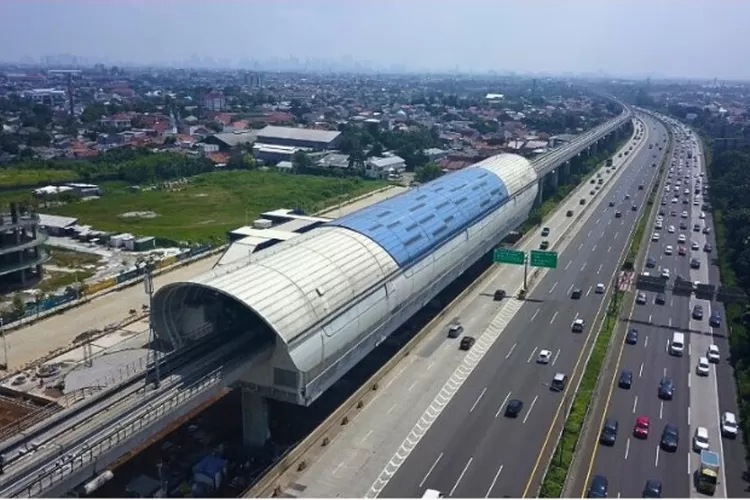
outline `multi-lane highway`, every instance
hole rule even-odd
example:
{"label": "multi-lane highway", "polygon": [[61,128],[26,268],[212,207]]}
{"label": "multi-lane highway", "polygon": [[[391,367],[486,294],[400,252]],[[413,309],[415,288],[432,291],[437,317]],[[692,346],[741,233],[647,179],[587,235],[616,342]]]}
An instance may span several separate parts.
{"label": "multi-lane highway", "polygon": [[[723,402],[719,400],[717,384],[733,384],[727,359],[728,349],[724,321],[719,328],[711,328],[708,321],[712,311],[719,311],[723,319],[723,308],[717,303],[666,293],[663,305],[654,292],[645,292],[646,304],[634,303],[627,324],[623,325],[618,336],[616,367],[607,383],[606,401],[599,414],[592,415],[592,428],[583,448],[583,472],[576,474],[571,494],[584,496],[593,475],[604,475],[609,481],[609,496],[634,497],[642,496],[647,480],[660,481],[664,497],[697,497],[692,475],[698,466],[698,454],[693,451],[692,438],[697,427],[707,427],[711,449],[722,455],[722,471],[715,496],[728,497],[723,471],[726,461],[719,425],[720,413],[736,410],[732,390]],[[672,283],[677,275],[694,282],[718,284],[718,270],[711,258],[715,248],[711,215],[703,206],[702,194],[707,178],[698,146],[682,132],[676,131],[677,142],[660,204],[661,230],[655,219],[651,223],[653,235],[646,252],[645,272],[660,274],[667,268]],[[706,356],[711,344],[717,345],[721,353],[719,364],[711,366],[708,376],[697,376],[698,358]],[[660,446],[662,430],[668,423],[679,430],[679,443],[676,452],[665,452]],[[598,443],[598,434],[606,419],[619,421],[619,431],[615,443],[611,446]],[[675,331],[685,333],[686,345],[682,357],[670,355],[668,345]],[[664,376],[674,380],[675,391],[672,400],[659,399],[658,388]],[[638,417],[648,417],[651,430],[645,439],[634,435],[634,425]],[[629,370],[633,375],[632,386],[628,389],[619,385],[622,370]],[[625,343],[625,333],[634,328],[638,330],[637,343]],[[703,320],[692,319],[691,314],[695,305],[704,306]],[[731,444],[734,455],[739,454],[739,463],[745,463],[736,441]],[[691,268],[692,258],[700,263],[699,269]],[[717,371],[723,371],[723,376],[717,381]],[[688,151],[699,160],[688,158]]]}
{"label": "multi-lane highway", "polygon": [[[552,431],[561,414],[562,403],[573,395],[576,378],[584,368],[586,355],[596,333],[593,325],[600,316],[626,245],[643,205],[658,164],[664,152],[645,147],[633,152],[633,162],[615,183],[602,204],[560,254],[558,268],[547,273],[494,344],[380,493],[384,497],[419,497],[428,489],[437,489],[447,496],[459,497],[516,496],[533,495],[542,473],[544,459],[555,445]],[[646,118],[648,133],[645,143],[663,144],[667,136],[664,126]],[[549,384],[557,371],[569,376],[568,391],[553,392]],[[503,416],[507,402],[514,399],[523,400],[523,408],[516,419]],[[579,317],[587,323],[582,333],[573,333],[570,326]],[[548,350],[551,354],[547,365],[535,362],[541,350]],[[571,299],[571,292],[577,288],[583,293],[580,299]],[[606,293],[596,293],[597,284],[603,284]]]}

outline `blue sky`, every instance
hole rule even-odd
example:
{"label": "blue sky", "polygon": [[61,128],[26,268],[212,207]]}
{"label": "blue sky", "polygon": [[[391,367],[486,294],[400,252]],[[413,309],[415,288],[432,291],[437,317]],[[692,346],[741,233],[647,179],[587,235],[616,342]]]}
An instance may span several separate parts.
{"label": "blue sky", "polygon": [[518,0],[177,0],[0,0],[0,60],[11,61],[66,53],[106,63],[169,64],[200,63],[208,58],[231,65],[243,59],[263,61],[275,58],[306,60],[356,61],[385,68],[394,67],[413,70],[512,71],[523,73],[600,73],[612,75],[750,79],[750,2],[741,0],[590,0]]}

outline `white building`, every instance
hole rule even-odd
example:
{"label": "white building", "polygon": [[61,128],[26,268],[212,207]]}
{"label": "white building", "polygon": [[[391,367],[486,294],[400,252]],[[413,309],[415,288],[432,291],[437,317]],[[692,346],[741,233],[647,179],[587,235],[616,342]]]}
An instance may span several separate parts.
{"label": "white building", "polygon": [[394,178],[398,178],[406,169],[405,161],[402,157],[395,156],[377,157],[373,157],[367,160],[365,172],[368,177],[379,179]]}

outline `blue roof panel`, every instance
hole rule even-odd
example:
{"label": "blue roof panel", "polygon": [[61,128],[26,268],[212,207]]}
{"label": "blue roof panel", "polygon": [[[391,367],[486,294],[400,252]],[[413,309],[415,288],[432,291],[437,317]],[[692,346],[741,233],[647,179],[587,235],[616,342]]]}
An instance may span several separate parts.
{"label": "blue roof panel", "polygon": [[402,268],[422,257],[457,233],[505,203],[508,198],[508,190],[500,178],[484,168],[470,167],[454,173],[448,174],[404,193],[362,209],[330,222],[325,225],[347,228],[368,237],[383,247]]}

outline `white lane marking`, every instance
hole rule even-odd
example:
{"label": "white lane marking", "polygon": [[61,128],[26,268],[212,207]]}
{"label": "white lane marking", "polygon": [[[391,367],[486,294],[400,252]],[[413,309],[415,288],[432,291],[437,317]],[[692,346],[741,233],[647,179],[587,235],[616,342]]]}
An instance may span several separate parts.
{"label": "white lane marking", "polygon": [[589,230],[587,234],[587,238],[590,238],[592,233],[592,230]]}
{"label": "white lane marking", "polygon": [[644,369],[644,365],[645,364],[641,363],[639,371],[639,378],[642,377],[643,369]]}
{"label": "white lane marking", "polygon": [[525,424],[531,413],[534,407],[534,406],[538,399],[538,395],[536,396],[535,396],[525,416],[522,423]]}
{"label": "white lane marking", "polygon": [[430,369],[434,366],[435,362],[433,361],[434,362],[430,362],[428,366],[426,368],[427,371],[432,370]]}
{"label": "white lane marking", "polygon": [[540,308],[538,308],[533,315],[532,314],[531,321],[532,321],[536,318],[540,310]]}
{"label": "white lane marking", "polygon": [[503,408],[509,399],[511,395],[511,392],[509,392],[506,396],[501,404],[498,409],[495,415],[495,418],[497,418],[501,412]]}
{"label": "white lane marking", "polygon": [[650,313],[648,320],[649,323],[652,323],[652,316]]}
{"label": "white lane marking", "polygon": [[408,392],[411,392],[418,382],[416,381],[412,383],[408,388]]}
{"label": "white lane marking", "polygon": [[443,452],[441,452],[437,458],[427,472],[420,483],[419,484],[419,488],[423,487],[424,484],[439,462],[443,456]]}
{"label": "white lane marking", "polygon": [[599,218],[597,218],[595,222],[595,225],[598,225],[601,219]]}
{"label": "white lane marking", "polygon": [[559,282],[555,282],[552,286],[549,292],[549,294],[553,293],[553,292],[555,289],[558,283]]}
{"label": "white lane marking", "polygon": [[668,339],[664,342],[666,342],[665,351],[668,352],[669,352],[669,341]]}
{"label": "white lane marking", "polygon": [[391,407],[387,412],[387,414],[390,414],[397,408],[398,404],[396,403],[391,406]]}
{"label": "white lane marking", "polygon": [[589,296],[591,292],[593,287],[591,286],[590,285],[586,293],[586,296]]}
{"label": "white lane marking", "polygon": [[688,375],[688,387],[690,390],[691,386],[691,376],[692,374],[689,370]]}
{"label": "white lane marking", "polygon": [[558,349],[556,354],[552,362],[552,365],[550,366],[554,366],[556,362],[557,361],[561,351],[562,350]]}
{"label": "white lane marking", "polygon": [[673,299],[674,298],[670,299],[670,307],[673,307]]}
{"label": "white lane marking", "polygon": [[649,338],[647,335],[645,338],[644,344],[644,348],[646,348],[648,346],[648,342]]}
{"label": "white lane marking", "polygon": [[611,225],[612,222],[611,218],[609,221],[608,219],[607,225]]}
{"label": "white lane marking", "polygon": [[663,377],[666,377],[667,375],[667,368],[665,368],[667,367],[663,368]]}
{"label": "white lane marking", "polygon": [[655,467],[657,467],[658,469],[659,455],[659,447],[657,444],[656,448],[655,463]]}
{"label": "white lane marking", "polygon": [[672,325],[672,319],[670,316],[668,323],[669,327],[673,326]]}
{"label": "white lane marking", "polygon": [[404,366],[399,370],[383,388],[385,392],[395,380],[403,373],[407,366]]}
{"label": "white lane marking", "polygon": [[514,343],[507,354],[505,358],[508,359],[512,354],[517,345],[517,343]]}
{"label": "white lane marking", "polygon": [[532,359],[533,359],[538,348],[539,347],[535,347],[531,354],[530,355],[527,360],[527,363],[530,363]]}
{"label": "white lane marking", "polygon": [[611,245],[610,247],[609,245],[607,252],[610,253],[611,253],[612,249]]}
{"label": "white lane marking", "polygon": [[553,316],[549,322],[549,324],[553,324],[558,314],[558,313],[556,310],[554,314],[553,315]]}
{"label": "white lane marking", "polygon": [[600,264],[600,265],[597,271],[597,274],[600,274],[602,270],[603,266],[603,264]]}
{"label": "white lane marking", "polygon": [[572,283],[567,291],[566,295],[570,295],[572,291],[573,287],[573,285]]}
{"label": "white lane marking", "polygon": [[335,477],[340,468],[344,466],[345,462],[346,461],[342,461],[331,471],[331,475]]}
{"label": "white lane marking", "polygon": [[501,465],[498,470],[493,479],[489,488],[486,493],[485,498],[489,498],[498,478],[502,471],[504,466],[502,465]]}
{"label": "white lane marking", "polygon": [[582,269],[580,269],[582,273],[584,271],[586,267],[586,263],[584,263],[581,268]]}
{"label": "white lane marking", "polygon": [[692,425],[691,424],[691,408],[692,407],[688,406],[687,411],[687,418],[688,426]]}
{"label": "white lane marking", "polygon": [[360,444],[364,443],[371,435],[373,432],[373,430],[371,428],[360,441]]}
{"label": "white lane marking", "polygon": [[573,261],[568,261],[564,269],[567,270],[570,266],[572,262]]}
{"label": "white lane marking", "polygon": [[466,465],[457,480],[453,487],[450,491],[449,496],[453,496],[454,493],[460,482],[464,476],[470,465],[474,457],[470,457]]}
{"label": "white lane marking", "polygon": [[632,412],[635,414],[636,412],[638,400],[638,396],[636,395],[634,399],[633,408]]}
{"label": "white lane marking", "polygon": [[628,438],[626,442],[626,446],[625,450],[624,459],[627,460],[629,454],[630,442],[630,438]]}
{"label": "white lane marking", "polygon": [[689,356],[692,356],[692,343],[689,343],[688,346]]}
{"label": "white lane marking", "polygon": [[485,386],[477,398],[474,403],[471,407],[469,412],[471,413],[476,407],[486,392],[487,388]]}
{"label": "white lane marking", "polygon": [[621,498],[621,493],[619,492],[618,491],[617,498]]}
{"label": "white lane marking", "polygon": [[[618,230],[615,234],[613,239],[617,240],[616,239],[618,238],[619,232]],[[623,221],[624,223],[624,220]]]}
{"label": "white lane marking", "polygon": [[594,252],[596,250],[597,246],[596,244],[592,247],[591,251]]}
{"label": "white lane marking", "polygon": [[661,420],[663,419],[663,415],[664,405],[663,400],[661,403],[660,401],[659,419]]}
{"label": "white lane marking", "polygon": [[578,250],[581,250],[583,246],[583,243],[579,244]]}
{"label": "white lane marking", "polygon": [[688,452],[687,468],[687,472],[689,476],[692,476],[691,464],[691,460],[692,456],[690,452]]}

